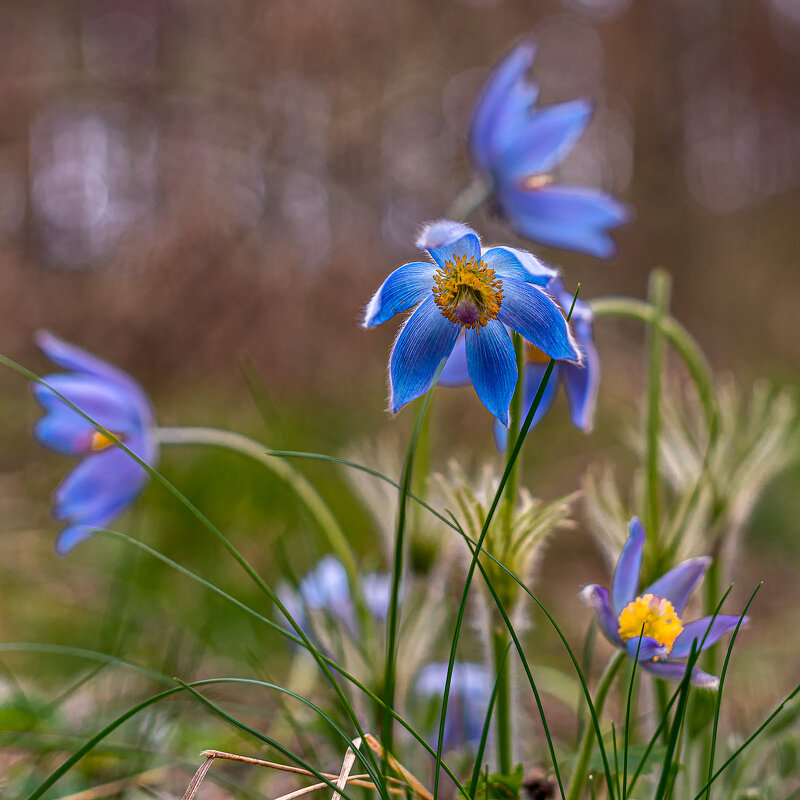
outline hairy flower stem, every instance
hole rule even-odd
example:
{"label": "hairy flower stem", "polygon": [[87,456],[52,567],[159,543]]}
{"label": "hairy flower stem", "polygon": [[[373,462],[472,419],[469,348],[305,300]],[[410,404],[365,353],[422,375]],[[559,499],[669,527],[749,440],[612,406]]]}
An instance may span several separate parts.
{"label": "hairy flower stem", "polygon": [[338,522],[325,501],[316,489],[299,470],[285,460],[268,455],[266,446],[239,433],[204,427],[159,427],[156,432],[161,445],[195,445],[219,447],[240,453],[257,461],[286,483],[307,508],[321,529],[332,549],[347,571],[353,594],[359,604],[363,606],[356,562],[352,549]]}
{"label": "hairy flower stem", "polygon": [[[493,619],[490,633],[494,666],[499,679],[496,703],[496,725],[498,768],[502,774],[509,774],[512,768],[513,748],[512,689],[509,664],[506,654],[510,640],[499,619]],[[520,433],[520,429],[525,370],[525,352],[523,338],[514,331],[513,338],[518,374],[517,384],[509,407],[509,429],[507,447],[509,459]],[[497,556],[503,559],[512,547],[512,532],[521,460],[517,458],[512,464],[504,495],[500,521],[501,527],[501,538]],[[512,605],[516,587],[512,585],[498,587],[507,605]]]}
{"label": "hairy flower stem", "polygon": [[[664,314],[662,321],[661,329],[664,335],[683,361],[698,390],[706,415],[709,426],[714,426],[718,407],[711,369],[700,347],[688,331],[673,317]],[[648,325],[653,325],[655,310],[649,302],[631,298],[612,298],[592,299],[589,304],[595,316],[615,316],[637,320]]]}
{"label": "hairy flower stem", "polygon": [[659,466],[660,410],[660,398],[665,356],[663,321],[669,311],[671,280],[669,274],[663,270],[654,270],[650,275],[648,293],[653,310],[653,316],[649,334],[648,384],[646,430],[647,434],[646,463],[647,488],[645,514],[645,526],[651,545],[650,550],[654,560],[650,562],[655,566],[659,564],[661,553],[659,538],[659,525],[660,521],[659,506],[660,481]]}
{"label": "hairy flower stem", "polygon": [[[721,549],[718,542],[711,554],[712,560],[704,577],[704,600],[705,614],[713,615],[718,606],[721,593]],[[719,668],[719,654],[717,648],[709,648],[704,654],[704,668],[712,674],[718,674]]]}
{"label": "hairy flower stem", "polygon": [[491,183],[482,177],[475,176],[470,184],[463,189],[451,203],[445,215],[447,219],[460,220],[465,220],[478,208],[483,204],[490,195],[492,190]]}
{"label": "hairy flower stem", "polygon": [[[579,747],[575,770],[565,800],[579,800],[588,771],[595,738],[595,727],[589,723],[585,728]],[[606,666],[599,680],[594,699],[594,705],[596,714],[599,720],[609,691],[618,670],[626,654],[622,651],[617,651],[612,656]]]}

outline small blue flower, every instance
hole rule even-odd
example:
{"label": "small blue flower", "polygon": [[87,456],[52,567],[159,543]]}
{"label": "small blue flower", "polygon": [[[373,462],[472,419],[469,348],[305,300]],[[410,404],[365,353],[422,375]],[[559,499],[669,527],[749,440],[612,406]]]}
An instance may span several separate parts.
{"label": "small blue flower", "polygon": [[[285,583],[278,588],[278,595],[292,617],[308,635],[310,630],[308,612],[325,611],[343,624],[353,634],[356,629],[356,616],[347,573],[341,562],[333,555],[326,555],[317,562],[300,581],[296,590]],[[387,573],[367,573],[361,579],[361,588],[366,607],[377,621],[385,621],[388,613],[391,591],[391,576]]]}
{"label": "small blue flower", "polygon": [[[582,590],[581,596],[595,611],[600,628],[613,646],[625,650],[631,658],[635,658],[638,646],[641,666],[659,678],[681,680],[687,667],[681,660],[689,657],[694,640],[703,651],[737,626],[740,617],[731,615],[708,616],[685,624],[681,617],[690,596],[700,581],[711,562],[709,557],[693,558],[683,562],[658,579],[639,594],[637,590],[639,583],[645,532],[639,518],[632,518],[629,529],[629,538],[621,553],[613,579],[611,597],[607,589],[591,584]],[[692,684],[716,689],[719,679],[695,667],[692,674]]]}
{"label": "small blue flower", "polygon": [[[578,347],[583,357],[581,365],[565,361],[556,361],[554,368],[534,417],[533,426],[539,423],[553,405],[560,384],[564,385],[570,409],[571,420],[574,426],[587,433],[592,430],[600,376],[600,361],[593,337],[593,314],[588,304],[578,299],[575,303],[570,320]],[[527,343],[522,419],[526,416],[532,404],[550,359],[533,345]],[[464,341],[460,338],[442,372],[438,383],[445,386],[462,386],[468,382]],[[554,277],[547,285],[546,289],[556,300],[566,314],[572,306],[573,294],[568,291],[560,278]],[[502,426],[495,423],[495,435],[499,449],[506,449],[508,430]]]}
{"label": "small blue flower", "polygon": [[417,244],[428,252],[435,262],[412,262],[399,267],[385,280],[366,308],[363,325],[367,328],[383,323],[398,313],[416,307],[399,332],[390,356],[390,406],[393,413],[431,388],[440,366],[453,350],[460,333],[464,331],[467,372],[483,404],[503,424],[508,425],[508,408],[517,378],[514,349],[506,328],[514,329],[542,351],[555,358],[579,361],[581,356],[560,308],[542,288],[556,273],[527,252],[507,247],[482,248],[477,234],[470,227],[450,220],[426,225]]}
{"label": "small blue flower", "polygon": [[566,156],[585,130],[592,113],[591,103],[581,99],[541,109],[535,107],[539,88],[527,79],[526,74],[534,61],[535,49],[531,43],[522,43],[512,50],[492,73],[476,105],[470,132],[470,149],[475,166],[492,182],[494,200],[516,230],[523,235],[542,244],[583,252],[601,258],[609,258],[617,249],[608,231],[630,220],[630,211],[626,206],[604,192],[589,188],[551,185],[551,172]]}
{"label": "small blue flower", "polygon": [[[145,469],[45,386],[33,383],[32,392],[46,414],[34,426],[34,435],[40,444],[59,453],[83,460],[55,490],[53,512],[55,518],[68,524],[57,537],[56,550],[61,556],[92,534],[91,527],[104,527],[120,515],[147,483],[148,475]],[[54,364],[69,371],[45,376],[44,381],[118,438],[150,466],[156,462],[158,452],[154,413],[147,397],[139,385],[127,374],[81,349],[61,340],[46,331],[36,335],[37,345]]]}
{"label": "small blue flower", "polygon": [[[490,670],[481,664],[466,662],[455,662],[451,682],[451,687],[443,739],[443,751],[456,750],[464,746],[476,747],[480,741],[485,718],[493,688],[493,680]],[[416,692],[424,698],[441,700],[445,686],[448,664],[444,662],[430,663],[421,669],[415,684]]]}

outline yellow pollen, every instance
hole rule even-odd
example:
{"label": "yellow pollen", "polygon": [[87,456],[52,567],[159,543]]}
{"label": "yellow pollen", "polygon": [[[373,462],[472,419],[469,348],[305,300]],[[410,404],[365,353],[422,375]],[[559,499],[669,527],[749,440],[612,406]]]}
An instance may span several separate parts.
{"label": "yellow pollen", "polygon": [[618,619],[619,627],[618,631],[623,643],[642,634],[654,639],[670,653],[676,639],[683,630],[683,625],[672,603],[651,593],[638,597],[624,608]]}
{"label": "yellow pollen", "polygon": [[494,270],[480,260],[470,259],[465,256],[456,256],[454,261],[449,261],[434,273],[433,298],[443,316],[450,321],[471,329],[476,329],[476,333],[491,320],[497,317],[503,300],[502,281],[496,275]]}
{"label": "yellow pollen", "polygon": [[551,184],[553,179],[551,174],[534,174],[524,177],[520,183],[522,189],[529,190],[535,190]]}
{"label": "yellow pollen", "polygon": [[[92,434],[90,439],[89,446],[90,451],[94,452],[103,450],[114,445],[116,443],[110,438],[96,429]],[[119,439],[123,438],[116,434]]]}

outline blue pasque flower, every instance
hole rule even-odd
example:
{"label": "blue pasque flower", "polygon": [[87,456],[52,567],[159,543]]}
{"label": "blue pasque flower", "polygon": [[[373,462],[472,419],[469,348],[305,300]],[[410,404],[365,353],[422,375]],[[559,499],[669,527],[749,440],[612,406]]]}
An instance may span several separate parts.
{"label": "blue pasque flower", "polygon": [[[465,745],[475,747],[480,741],[485,718],[493,688],[493,680],[490,670],[482,664],[458,661],[454,663],[449,700],[443,739],[443,751],[455,750]],[[415,684],[416,693],[426,699],[441,699],[445,686],[448,666],[446,662],[430,663],[421,669]]]}
{"label": "blue pasque flower", "polygon": [[452,351],[462,330],[465,335],[465,354],[468,374],[482,403],[503,424],[508,425],[508,409],[517,379],[514,349],[506,328],[515,329],[542,351],[555,358],[579,361],[580,355],[560,308],[541,287],[556,274],[527,252],[507,247],[482,248],[477,234],[470,227],[450,220],[426,225],[416,244],[427,251],[435,262],[412,262],[399,267],[387,278],[366,307],[363,327],[373,327],[386,321],[401,311],[416,307],[403,326],[392,349],[389,366],[391,411],[395,413],[403,406],[428,391],[435,379],[440,366]]}
{"label": "blue pasque flower", "polygon": [[516,230],[526,237],[546,245],[584,252],[604,259],[614,254],[615,245],[608,232],[630,219],[629,209],[610,195],[592,188],[552,185],[551,172],[565,157],[585,130],[593,111],[589,101],[580,99],[540,109],[535,107],[539,88],[527,79],[526,73],[533,63],[535,48],[531,43],[522,43],[513,49],[492,73],[475,107],[470,133],[470,148],[474,164],[492,184],[494,201]]}
{"label": "blue pasque flower", "polygon": [[[534,417],[532,425],[536,425],[550,409],[558,392],[559,385],[564,384],[573,425],[586,433],[592,429],[600,375],[599,355],[594,343],[592,326],[593,314],[588,304],[576,298],[570,321],[583,362],[578,364],[567,361],[556,361],[554,368]],[[522,419],[528,413],[543,378],[550,359],[532,344],[527,343]],[[460,386],[469,382],[464,342],[462,337],[457,343],[440,376],[439,383],[446,386]],[[546,291],[554,297],[566,314],[572,306],[573,294],[568,291],[559,277],[554,277],[547,284]],[[507,429],[496,423],[495,432],[498,446],[504,450],[507,440]]]}
{"label": "blue pasque flower", "polygon": [[[690,596],[702,578],[711,561],[709,557],[692,558],[678,565],[639,593],[638,588],[645,532],[639,518],[632,518],[629,528],[629,538],[621,553],[614,576],[610,599],[608,590],[597,585],[589,585],[582,590],[581,597],[595,609],[601,630],[613,645],[626,651],[631,658],[635,658],[638,646],[641,666],[658,677],[679,680],[685,675],[686,666],[681,660],[689,656],[694,640],[703,651],[738,625],[740,617],[729,615],[708,616],[685,624],[681,617]],[[695,667],[691,679],[695,685],[716,688],[720,680]]]}
{"label": "blue pasque flower", "polygon": [[[278,588],[278,595],[291,616],[306,632],[310,633],[309,612],[325,611],[342,623],[353,633],[356,629],[356,615],[347,571],[341,562],[333,555],[325,555],[303,577],[295,590],[285,583]],[[382,622],[387,617],[391,593],[391,574],[373,572],[362,576],[360,582],[365,605],[375,619]]]}
{"label": "blue pasque flower", "polygon": [[[121,514],[143,488],[149,476],[146,470],[83,417],[64,403],[53,391],[40,384],[32,384],[32,392],[46,414],[35,423],[34,434],[40,444],[59,453],[83,459],[54,491],[53,516],[67,524],[57,538],[56,551],[62,555],[92,534],[91,527],[104,527]],[[36,337],[37,344],[49,359],[67,372],[45,376],[44,381],[120,440],[146,463],[155,464],[158,453],[154,413],[147,397],[139,385],[127,374],[81,349],[62,340],[47,332],[39,332]]]}

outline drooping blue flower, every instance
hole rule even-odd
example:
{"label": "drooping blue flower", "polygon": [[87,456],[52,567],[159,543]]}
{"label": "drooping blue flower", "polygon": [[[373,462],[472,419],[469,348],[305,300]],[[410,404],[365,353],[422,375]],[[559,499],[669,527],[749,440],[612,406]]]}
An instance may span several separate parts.
{"label": "drooping blue flower", "polygon": [[[731,615],[708,616],[685,624],[681,617],[691,594],[698,585],[711,561],[709,557],[692,558],[679,564],[642,591],[638,592],[645,532],[639,518],[632,518],[629,528],[629,538],[621,553],[613,579],[611,594],[603,586],[589,585],[582,590],[581,596],[595,611],[600,628],[613,646],[625,650],[631,658],[635,658],[638,646],[640,664],[645,669],[660,678],[680,680],[685,675],[686,665],[682,660],[689,657],[694,640],[703,651],[735,628],[741,618]],[[691,682],[698,686],[717,688],[720,679],[694,667]]]}
{"label": "drooping blue flower", "polygon": [[426,225],[417,244],[428,252],[435,262],[411,262],[391,273],[367,305],[362,325],[369,328],[389,320],[398,313],[415,307],[396,339],[389,361],[390,406],[393,413],[431,388],[441,364],[452,352],[460,333],[464,331],[467,372],[483,404],[503,424],[508,425],[508,409],[517,379],[514,349],[506,328],[514,329],[542,351],[555,358],[579,361],[581,356],[560,308],[542,288],[556,273],[527,252],[508,247],[482,248],[477,234],[470,227],[450,220]]}
{"label": "drooping blue flower", "polygon": [[[59,453],[82,460],[55,490],[53,512],[55,518],[67,524],[56,540],[56,550],[61,556],[92,534],[91,527],[104,527],[120,515],[141,491],[148,479],[148,472],[128,454],[60,399],[53,391],[39,384],[32,384],[33,394],[46,414],[35,423],[34,434],[40,444]],[[147,397],[139,385],[127,374],[83,350],[60,339],[48,332],[39,332],[36,337],[37,345],[54,364],[68,371],[46,376],[44,381],[119,439],[146,463],[153,466],[158,455],[154,413]]]}
{"label": "drooping blue flower", "polygon": [[475,166],[491,183],[495,203],[517,231],[528,238],[546,245],[583,252],[601,258],[609,258],[617,249],[608,231],[630,220],[629,208],[604,192],[590,188],[553,185],[551,175],[553,170],[566,156],[583,133],[591,117],[592,107],[588,101],[580,99],[544,108],[537,108],[538,87],[525,76],[534,61],[535,47],[527,42],[516,46],[493,71],[475,107],[470,133],[470,149]]}
{"label": "drooping blue flower", "polygon": [[[582,355],[582,362],[578,364],[568,361],[556,361],[554,368],[534,417],[532,425],[538,424],[552,406],[560,385],[564,386],[569,404],[571,420],[574,426],[586,433],[592,430],[600,377],[600,361],[593,337],[593,315],[588,303],[576,299],[570,320],[577,345]],[[533,345],[527,342],[523,401],[521,422],[529,411],[549,363],[549,358]],[[469,382],[463,336],[457,343],[440,376],[439,383],[446,386],[462,386]],[[566,314],[572,306],[573,294],[568,291],[559,277],[553,277],[545,288],[556,300]],[[508,431],[505,427],[495,423],[495,435],[499,449],[504,449],[507,443]]]}
{"label": "drooping blue flower", "polygon": [[[278,590],[279,597],[290,614],[305,632],[310,634],[309,612],[324,611],[340,622],[353,634],[356,630],[356,614],[347,571],[341,562],[333,555],[325,555],[304,575],[295,589],[284,583]],[[388,612],[391,589],[391,574],[372,572],[361,577],[361,589],[365,605],[376,620],[385,622]]]}
{"label": "drooping blue flower", "polygon": [[[456,750],[464,746],[476,747],[480,741],[485,718],[493,688],[493,679],[490,670],[482,664],[467,662],[454,662],[443,740],[443,751]],[[415,683],[416,692],[423,698],[441,700],[444,691],[448,666],[446,662],[430,663],[421,669]]]}

